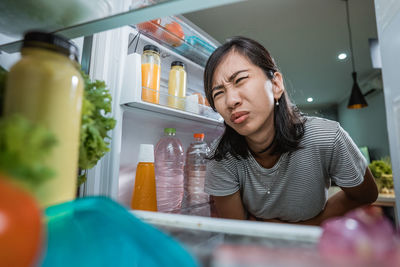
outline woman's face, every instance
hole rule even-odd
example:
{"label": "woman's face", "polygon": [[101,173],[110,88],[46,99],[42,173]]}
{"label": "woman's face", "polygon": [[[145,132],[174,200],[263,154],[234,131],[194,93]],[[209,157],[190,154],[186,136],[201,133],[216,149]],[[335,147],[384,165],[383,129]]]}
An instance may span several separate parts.
{"label": "woman's face", "polygon": [[273,126],[273,121],[274,99],[279,99],[283,91],[282,75],[276,71],[274,80],[268,79],[262,69],[255,65],[246,57],[235,51],[231,51],[225,56],[217,67],[214,73],[211,93],[214,103],[216,109],[224,119],[227,124],[243,136],[250,137],[269,127]]}

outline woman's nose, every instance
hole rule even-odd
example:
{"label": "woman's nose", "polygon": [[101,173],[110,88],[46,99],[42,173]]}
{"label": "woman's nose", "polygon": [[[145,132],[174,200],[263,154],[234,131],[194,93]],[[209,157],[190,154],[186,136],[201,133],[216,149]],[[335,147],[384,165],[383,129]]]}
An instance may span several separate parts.
{"label": "woman's nose", "polygon": [[239,90],[238,90],[235,88],[232,87],[227,90],[226,91],[226,103],[228,108],[234,108],[240,105],[242,101]]}

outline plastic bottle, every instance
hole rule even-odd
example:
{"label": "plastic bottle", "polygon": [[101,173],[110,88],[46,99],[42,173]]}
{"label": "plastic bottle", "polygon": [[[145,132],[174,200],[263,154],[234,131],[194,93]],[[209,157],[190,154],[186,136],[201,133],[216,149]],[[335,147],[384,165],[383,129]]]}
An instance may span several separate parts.
{"label": "plastic bottle", "polygon": [[56,174],[53,178],[42,183],[33,189],[34,193],[42,207],[45,207],[74,199],[76,195],[76,189],[79,147],[79,136],[81,121],[82,96],[84,83],[79,70],[78,59],[78,48],[68,40],[60,36],[42,32],[28,32],[25,36],[21,51],[22,57],[11,69],[8,75],[6,85],[4,115],[20,114],[35,123],[46,127],[55,134],[58,142],[52,153],[46,160],[47,165],[52,167]]}
{"label": "plastic bottle", "polygon": [[206,172],[206,156],[209,151],[209,147],[204,141],[204,133],[194,133],[194,142],[191,143],[187,151],[186,159],[185,176],[184,186],[185,190],[185,207],[189,208],[199,204],[204,204],[209,202],[209,195],[204,192],[204,184]]}
{"label": "plastic bottle", "polygon": [[146,45],[143,50],[142,59],[141,57],[142,62],[141,66],[142,78],[142,100],[148,102],[158,104],[159,102],[160,81],[161,69],[160,51],[159,48],[153,45]]}
{"label": "plastic bottle", "polygon": [[179,213],[181,207],[183,196],[184,162],[184,152],[182,144],[175,135],[176,131],[175,128],[164,128],[164,137],[160,139],[156,146],[155,153],[156,184],[157,190],[157,201],[158,211],[167,212]]}
{"label": "plastic bottle", "polygon": [[180,61],[175,61],[171,63],[171,69],[169,74],[168,91],[168,106],[179,109],[183,110],[185,107],[186,85],[186,72],[184,68],[184,64]]}
{"label": "plastic bottle", "polygon": [[157,211],[156,187],[155,180],[154,153],[154,148],[152,144],[141,144],[139,152],[139,162],[136,171],[135,183],[134,188],[131,204],[131,208],[134,209],[152,211]]}

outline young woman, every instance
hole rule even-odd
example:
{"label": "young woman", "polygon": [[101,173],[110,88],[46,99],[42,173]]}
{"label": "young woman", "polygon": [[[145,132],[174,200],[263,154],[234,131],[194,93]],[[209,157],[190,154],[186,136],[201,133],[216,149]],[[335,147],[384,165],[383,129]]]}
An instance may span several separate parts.
{"label": "young woman", "polygon": [[[255,41],[244,37],[234,37],[220,47],[212,54],[207,63],[204,76],[205,94],[212,108],[223,117],[226,129],[222,137],[213,144],[207,169],[205,191],[213,197],[219,216],[234,219],[254,219],[279,222],[279,221],[318,225],[327,218],[342,215],[351,209],[374,202],[378,195],[377,188],[366,161],[350,137],[337,122],[315,117],[305,117],[291,104],[284,87],[283,77],[269,53],[264,47]],[[332,180],[343,190],[327,200],[327,192]]]}

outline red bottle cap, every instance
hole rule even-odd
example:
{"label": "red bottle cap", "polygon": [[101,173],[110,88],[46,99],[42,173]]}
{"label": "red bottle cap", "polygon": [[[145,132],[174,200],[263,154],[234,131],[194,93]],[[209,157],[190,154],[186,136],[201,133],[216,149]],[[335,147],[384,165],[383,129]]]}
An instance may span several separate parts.
{"label": "red bottle cap", "polygon": [[195,133],[194,136],[194,138],[199,138],[204,139],[204,135],[205,137],[204,133]]}

